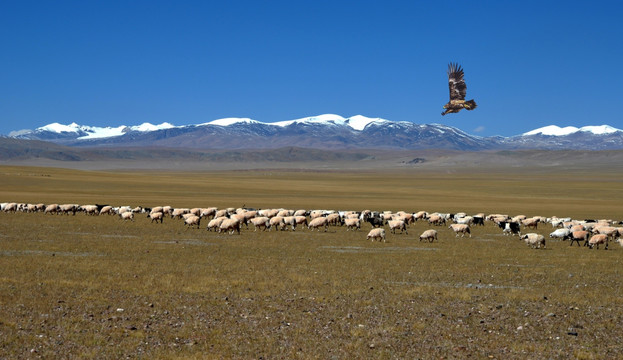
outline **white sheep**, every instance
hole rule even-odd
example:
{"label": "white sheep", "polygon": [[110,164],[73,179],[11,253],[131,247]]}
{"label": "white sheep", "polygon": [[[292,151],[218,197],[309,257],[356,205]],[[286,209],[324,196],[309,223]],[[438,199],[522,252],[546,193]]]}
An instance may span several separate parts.
{"label": "white sheep", "polygon": [[18,208],[18,204],[14,202],[6,204],[6,205],[3,210],[5,211],[3,212],[16,212]]}
{"label": "white sheep", "polygon": [[185,226],[191,227],[195,225],[196,225],[198,230],[200,227],[200,217],[196,215],[192,215],[191,213],[191,216],[185,218],[184,221],[185,222]]}
{"label": "white sheep", "polygon": [[322,216],[314,218],[308,223],[308,228],[312,230],[317,229],[319,230],[320,227],[324,227],[324,229],[325,233],[328,229],[328,219],[325,217]]}
{"label": "white sheep", "polygon": [[59,205],[57,204],[51,204],[45,207],[44,214],[50,213],[57,213]]}
{"label": "white sheep", "polygon": [[225,220],[229,218],[225,217],[216,217],[209,221],[209,222],[206,229],[209,231],[215,230],[213,231],[215,231],[219,228],[220,228],[221,223]]}
{"label": "white sheep", "polygon": [[219,209],[221,210],[217,210],[214,216],[215,216],[215,218],[221,217],[225,217],[229,216],[229,211],[228,213],[227,209]]}
{"label": "white sheep", "polygon": [[596,234],[604,234],[606,235],[613,240],[618,234],[618,230],[616,227],[608,226],[598,226],[594,227],[593,232]]}
{"label": "white sheep", "polygon": [[428,219],[429,215],[426,211],[419,211],[414,214],[414,220],[416,221],[420,219],[424,219],[422,220]]}
{"label": "white sheep", "polygon": [[550,233],[549,236],[551,238],[559,238],[564,239],[568,237],[571,233],[571,231],[570,229],[562,228],[560,229],[558,229]]}
{"label": "white sheep", "polygon": [[525,215],[517,215],[511,218],[512,223],[513,222],[521,222],[526,219],[527,219],[527,216]]}
{"label": "white sheep", "polygon": [[264,210],[259,210],[258,213],[260,216],[264,216],[270,218],[274,217],[275,215],[276,217],[279,212],[279,209],[262,209]]}
{"label": "white sheep", "polygon": [[189,212],[189,213],[182,214],[181,219],[185,220],[189,218],[189,217],[198,216],[194,214],[193,214]]}
{"label": "white sheep", "polygon": [[471,236],[471,231],[469,225],[463,224],[452,224],[448,227],[451,229],[455,232],[457,238],[460,233],[462,238],[463,236],[464,238],[465,234],[469,234],[470,238]]}
{"label": "white sheep", "polygon": [[303,215],[295,215],[294,217],[296,221],[298,227],[298,225],[304,226],[308,226],[308,224],[307,217]]}
{"label": "white sheep", "polygon": [[455,223],[460,224],[472,225],[474,220],[474,217],[470,216],[463,216],[461,217],[455,218]]}
{"label": "white sheep", "polygon": [[294,212],[294,216],[305,216],[307,215],[307,211],[303,209],[299,209]]}
{"label": "white sheep", "polygon": [[258,214],[259,213],[255,210],[247,210],[243,212],[245,224],[246,223],[250,221],[250,219],[255,218]]}
{"label": "white sheep", "polygon": [[143,208],[144,207],[138,206],[134,208],[131,211],[135,213],[143,213],[145,212]]}
{"label": "white sheep", "polygon": [[258,228],[262,229],[262,231],[264,231],[268,228],[270,228],[270,220],[269,218],[264,216],[259,216],[261,217],[257,217],[250,219],[250,222],[254,225],[255,229],[256,232]]}
{"label": "white sheep", "polygon": [[121,214],[125,212],[131,212],[131,207],[129,206],[122,206],[115,209],[116,213],[120,215]]}
{"label": "white sheep", "polygon": [[130,211],[127,211],[119,214],[120,219],[126,221],[124,220],[129,220],[134,221],[134,213]]}
{"label": "white sheep", "polygon": [[96,205],[84,205],[80,208],[88,215],[99,215],[98,208]]}
{"label": "white sheep", "polygon": [[293,216],[294,212],[294,210],[285,209],[282,209],[278,212],[277,216],[279,216],[284,217],[284,218],[289,216]]}
{"label": "white sheep", "polygon": [[79,206],[80,205],[74,204],[61,204],[63,205],[59,205],[59,209],[63,214],[67,214],[72,213],[72,215],[75,215],[76,212]]}
{"label": "white sheep", "polygon": [[186,214],[190,212],[190,209],[186,208],[176,208],[172,210],[171,214],[171,218],[176,218],[182,219],[184,214]]}
{"label": "white sheep", "polygon": [[113,207],[109,205],[102,207],[99,214],[102,215],[106,214],[111,215],[113,215],[114,214]]}
{"label": "white sheep", "polygon": [[215,207],[207,207],[209,208],[205,208],[201,209],[200,217],[205,218],[212,217],[214,218],[216,214],[217,210],[217,208]]}
{"label": "white sheep", "polygon": [[289,224],[289,227],[290,225],[292,231],[295,231],[297,223],[296,218],[293,216],[287,216],[283,218],[283,230],[285,230]]}
{"label": "white sheep", "polygon": [[334,213],[327,215],[327,221],[329,225],[333,225],[336,226],[341,225],[341,218],[339,214],[340,213]]}
{"label": "white sheep", "polygon": [[404,220],[407,225],[411,224],[415,222],[414,216],[412,213],[408,213],[403,211],[400,211],[395,214],[401,219]]}
{"label": "white sheep", "polygon": [[427,230],[422,233],[419,238],[420,241],[424,240],[428,240],[429,242],[433,242],[433,240],[437,240],[437,231],[432,229],[428,230]]}
{"label": "white sheep", "polygon": [[361,220],[358,218],[347,218],[344,220],[345,226],[346,224],[347,231],[350,230],[360,230],[361,226]]}
{"label": "white sheep", "polygon": [[248,225],[246,216],[242,213],[235,213],[230,216],[231,219],[236,219],[238,220],[240,224],[245,224],[245,225],[248,230]]}
{"label": "white sheep", "polygon": [[161,212],[150,212],[147,217],[150,218],[152,223],[153,223],[155,220],[157,224],[158,222],[163,223],[164,214]]}
{"label": "white sheep", "polygon": [[439,215],[435,214],[428,216],[428,222],[432,225],[445,225],[446,222],[445,218]]}
{"label": "white sheep", "polygon": [[273,217],[269,220],[270,227],[272,230],[273,226],[276,230],[283,230],[285,227],[285,225],[283,221],[284,217],[278,215]]}
{"label": "white sheep", "polygon": [[386,242],[385,230],[382,228],[375,228],[370,230],[366,238],[372,241],[376,240]]}
{"label": "white sheep", "polygon": [[405,221],[403,220],[389,220],[388,223],[389,227],[393,234],[395,234],[396,229],[398,229],[403,233],[408,234]]}
{"label": "white sheep", "polygon": [[546,246],[545,241],[545,237],[542,235],[534,233],[528,233],[521,236],[520,235],[520,239],[525,241],[527,245],[533,248],[539,248],[542,246],[544,249]]}
{"label": "white sheep", "polygon": [[240,221],[237,219],[227,219],[223,220],[219,227],[219,232],[228,232],[231,234],[233,234],[235,230],[239,235],[240,233]]}

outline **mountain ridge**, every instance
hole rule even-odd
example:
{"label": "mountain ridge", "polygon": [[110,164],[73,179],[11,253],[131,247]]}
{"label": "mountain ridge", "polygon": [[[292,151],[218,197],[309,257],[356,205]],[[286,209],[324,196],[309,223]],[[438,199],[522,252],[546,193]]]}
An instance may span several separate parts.
{"label": "mountain ridge", "polygon": [[470,151],[516,149],[567,149],[604,150],[623,149],[623,131],[607,125],[563,128],[552,125],[533,130],[519,135],[508,137],[497,136],[483,137],[469,134],[457,128],[441,124],[421,124],[405,121],[394,121],[357,115],[346,118],[332,113],[298,119],[268,123],[246,118],[224,118],[201,124],[176,126],[166,123],[156,125],[145,123],[136,126],[98,127],[75,124],[65,125],[54,123],[36,129],[11,132],[8,137],[19,139],[42,140],[72,147],[144,147],[149,146],[175,148],[206,149],[272,149],[292,146],[305,148],[328,149],[349,149],[366,148],[389,149],[429,149],[433,148]]}

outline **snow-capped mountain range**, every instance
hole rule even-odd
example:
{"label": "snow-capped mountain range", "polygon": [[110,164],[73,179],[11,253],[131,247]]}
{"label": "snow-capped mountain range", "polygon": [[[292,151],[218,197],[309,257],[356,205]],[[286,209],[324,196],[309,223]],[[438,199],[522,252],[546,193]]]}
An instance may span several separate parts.
{"label": "snow-capped mountain range", "polygon": [[609,134],[621,131],[623,130],[617,129],[608,125],[594,126],[585,126],[580,128],[569,126],[562,128],[558,126],[554,125],[550,125],[524,133],[523,136],[536,135],[560,136],[564,136],[580,132],[590,133],[596,135],[600,135]]}
{"label": "snow-capped mountain range", "polygon": [[293,120],[267,123],[247,118],[224,118],[201,124],[176,126],[166,122],[158,125],[147,123],[135,126],[101,127],[72,124],[66,125],[54,123],[31,130],[11,131],[9,138],[42,140],[70,146],[140,146],[213,149],[261,149],[291,146],[325,149],[354,148],[378,148],[411,149],[436,148],[463,150],[508,149],[532,148],[539,149],[583,149],[588,150],[623,149],[623,131],[607,125],[563,128],[553,125],[539,128],[514,137],[481,137],[468,134],[456,128],[439,124],[417,124],[410,122],[399,122],[378,118],[370,118],[359,115],[346,118],[333,113]]}
{"label": "snow-capped mountain range", "polygon": [[100,127],[80,125],[73,123],[66,125],[56,123],[52,123],[38,128],[34,130],[22,130],[9,133],[9,137],[22,138],[31,137],[36,133],[78,134],[77,140],[99,139],[124,135],[129,132],[147,132],[175,128],[182,128],[206,126],[220,126],[225,127],[238,124],[260,124],[272,126],[285,127],[295,124],[311,124],[330,125],[347,126],[355,130],[361,131],[369,124],[373,122],[382,123],[389,121],[378,118],[369,118],[359,115],[348,118],[344,118],[338,115],[327,114],[323,115],[294,120],[268,123],[264,123],[248,118],[225,118],[195,125],[191,125],[175,126],[167,122],[157,125],[146,123],[136,126]]}

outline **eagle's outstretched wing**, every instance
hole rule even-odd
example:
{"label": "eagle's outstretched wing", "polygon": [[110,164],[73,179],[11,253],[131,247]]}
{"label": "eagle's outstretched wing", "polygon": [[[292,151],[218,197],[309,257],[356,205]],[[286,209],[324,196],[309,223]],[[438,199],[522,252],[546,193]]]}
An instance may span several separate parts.
{"label": "eagle's outstretched wing", "polygon": [[463,78],[464,74],[463,70],[460,65],[454,63],[450,63],[447,71],[449,83],[450,100],[464,100],[466,95],[466,86],[465,82]]}

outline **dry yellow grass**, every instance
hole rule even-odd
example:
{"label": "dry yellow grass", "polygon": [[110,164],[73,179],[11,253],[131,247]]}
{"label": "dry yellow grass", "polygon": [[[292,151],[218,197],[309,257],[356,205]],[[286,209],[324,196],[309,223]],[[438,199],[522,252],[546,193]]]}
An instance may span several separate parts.
{"label": "dry yellow grass", "polygon": [[[221,234],[183,227],[182,221],[166,219],[162,226],[138,215],[135,222],[123,222],[113,216],[69,216],[0,212],[0,344],[3,358],[110,358],[133,357],[156,358],[469,358],[617,358],[623,356],[620,270],[623,249],[612,243],[608,251],[588,249],[548,240],[547,250],[532,250],[516,238],[506,237],[493,224],[474,228],[472,238],[457,238],[446,228],[439,228],[439,242],[421,244],[416,237],[430,225],[420,222],[409,228],[409,235],[388,235],[388,243],[365,241],[368,225],[356,233],[334,226],[327,232],[255,232],[244,229],[240,236]],[[23,167],[0,167],[1,201],[80,203],[109,203],[117,205],[231,206],[345,209],[456,211],[623,219],[620,203],[623,193],[621,174],[568,173],[464,171],[458,173],[401,171],[379,172],[240,171],[236,172],[172,173],[97,172]],[[540,226],[537,232],[547,235],[552,226]]]}

